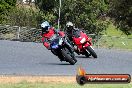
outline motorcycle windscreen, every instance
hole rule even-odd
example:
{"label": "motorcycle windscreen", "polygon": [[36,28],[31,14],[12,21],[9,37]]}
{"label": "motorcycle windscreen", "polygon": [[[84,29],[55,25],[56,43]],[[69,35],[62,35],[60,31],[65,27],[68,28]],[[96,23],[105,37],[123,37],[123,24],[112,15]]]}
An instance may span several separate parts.
{"label": "motorcycle windscreen", "polygon": [[74,37],[79,38],[81,34],[81,31],[79,30],[73,32]]}
{"label": "motorcycle windscreen", "polygon": [[58,44],[54,44],[50,47],[53,49],[57,49],[59,47]]}

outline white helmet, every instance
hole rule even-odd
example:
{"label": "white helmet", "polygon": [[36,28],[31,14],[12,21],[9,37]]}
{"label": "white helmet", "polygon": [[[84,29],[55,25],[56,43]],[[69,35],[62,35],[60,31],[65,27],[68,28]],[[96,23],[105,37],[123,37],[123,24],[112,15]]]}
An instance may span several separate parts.
{"label": "white helmet", "polygon": [[71,22],[67,22],[66,27],[74,26],[73,25],[73,23]]}
{"label": "white helmet", "polygon": [[43,32],[47,32],[48,31],[50,26],[49,24],[50,23],[46,21],[42,23],[41,26]]}
{"label": "white helmet", "polygon": [[48,26],[49,28],[49,25],[50,27],[49,22],[46,21],[42,23],[41,26],[43,28],[47,27]]}

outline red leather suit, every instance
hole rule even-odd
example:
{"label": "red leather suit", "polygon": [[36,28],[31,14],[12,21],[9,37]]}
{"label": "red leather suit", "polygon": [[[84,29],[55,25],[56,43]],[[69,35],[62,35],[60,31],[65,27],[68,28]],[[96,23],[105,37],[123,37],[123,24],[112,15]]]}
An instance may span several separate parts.
{"label": "red leather suit", "polygon": [[57,32],[53,27],[51,27],[48,32],[47,32],[43,34],[41,34],[42,36],[42,41],[44,46],[48,49],[50,48],[50,44],[48,40],[55,34],[57,33],[61,36],[64,37],[65,36],[64,32],[60,31]]}

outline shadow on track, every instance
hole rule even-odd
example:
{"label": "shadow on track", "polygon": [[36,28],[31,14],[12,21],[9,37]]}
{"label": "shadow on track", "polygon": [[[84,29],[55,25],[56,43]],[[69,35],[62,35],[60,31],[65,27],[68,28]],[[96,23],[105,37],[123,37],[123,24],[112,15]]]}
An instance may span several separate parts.
{"label": "shadow on track", "polygon": [[83,56],[76,56],[74,57],[81,59],[79,58],[91,59],[95,59],[91,56],[89,57]]}
{"label": "shadow on track", "polygon": [[44,64],[51,65],[72,65],[69,63],[46,63]]}

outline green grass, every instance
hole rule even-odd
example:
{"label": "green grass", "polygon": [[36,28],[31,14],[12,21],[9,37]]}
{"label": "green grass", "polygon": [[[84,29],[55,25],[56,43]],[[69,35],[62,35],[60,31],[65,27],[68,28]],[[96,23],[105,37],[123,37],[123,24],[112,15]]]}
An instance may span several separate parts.
{"label": "green grass", "polygon": [[101,33],[107,36],[102,36],[99,40],[95,45],[96,47],[99,43],[99,47],[109,48],[110,50],[110,48],[121,49],[125,49],[132,50],[132,35],[127,35],[129,36],[126,35],[121,31],[114,26],[115,25],[110,24],[106,31],[104,31]]}
{"label": "green grass", "polygon": [[127,49],[132,50],[132,39],[125,38],[121,38],[109,37],[103,36],[99,41],[99,45],[100,47],[109,48],[122,49]]}
{"label": "green grass", "polygon": [[70,83],[69,84],[59,83],[34,83],[23,82],[19,83],[14,83],[0,84],[0,88],[132,88],[132,84],[86,84],[82,86],[78,84],[74,84]]}
{"label": "green grass", "polygon": [[111,23],[106,30],[105,30],[101,33],[105,35],[112,36],[123,37],[132,38],[132,35],[125,35],[122,31],[117,28]]}

